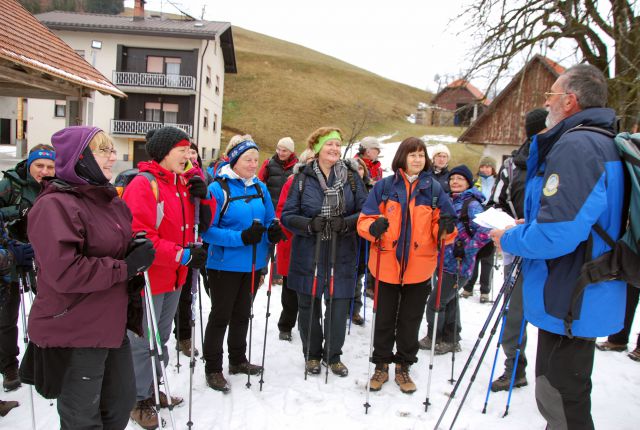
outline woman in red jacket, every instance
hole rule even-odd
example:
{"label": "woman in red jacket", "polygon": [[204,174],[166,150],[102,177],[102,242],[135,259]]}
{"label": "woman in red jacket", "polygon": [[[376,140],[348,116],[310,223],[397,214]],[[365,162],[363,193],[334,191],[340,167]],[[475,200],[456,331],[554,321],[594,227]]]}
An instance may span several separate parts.
{"label": "woman in red jacket", "polygon": [[[138,163],[141,174],[134,178],[126,188],[123,197],[133,215],[133,232],[145,231],[156,249],[156,259],[148,271],[153,296],[152,300],[162,347],[164,365],[168,365],[168,352],[166,344],[169,338],[182,287],[191,268],[204,268],[206,260],[206,251],[194,245],[194,205],[191,198],[203,198],[207,196],[206,184],[196,175],[187,182],[183,175],[188,162],[189,139],[186,133],[180,129],[169,126],[150,131],[147,135],[146,150],[152,161]],[[158,419],[154,408],[152,367],[148,339],[129,332],[136,379],[137,403],[130,416],[142,427],[157,425]],[[167,405],[166,396],[160,393],[161,406]],[[171,398],[173,405],[181,403],[182,398]],[[143,318],[143,327],[147,327],[147,316],[145,311]],[[156,366],[157,374],[161,377],[160,366]]]}

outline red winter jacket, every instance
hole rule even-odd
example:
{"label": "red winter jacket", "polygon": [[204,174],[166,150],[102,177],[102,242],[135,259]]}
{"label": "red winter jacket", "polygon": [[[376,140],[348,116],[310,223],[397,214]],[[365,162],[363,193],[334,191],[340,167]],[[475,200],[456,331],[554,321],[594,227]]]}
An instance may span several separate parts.
{"label": "red winter jacket", "polygon": [[357,158],[360,158],[366,164],[369,174],[370,179],[374,182],[381,180],[383,176],[383,173],[380,161],[373,161],[367,158],[361,156]]}
{"label": "red winter jacket", "polygon": [[[150,172],[156,179],[158,186],[158,194],[159,204],[154,195],[149,180],[141,175],[134,178],[126,188],[123,197],[133,215],[132,232],[147,231],[147,237],[153,242],[156,253],[154,262],[149,271],[152,293],[155,295],[173,291],[182,287],[186,280],[188,267],[180,264],[183,252],[183,248],[194,242],[194,205],[191,201],[188,190],[187,183],[183,175],[176,174],[165,169],[154,161],[141,162],[137,165],[141,172]],[[159,217],[160,224],[158,228],[155,227]]]}
{"label": "red winter jacket", "polygon": [[[278,274],[282,276],[288,276],[290,260],[291,244],[293,234],[282,226],[282,229],[287,239],[277,243],[277,252],[276,257]],[[284,185],[283,185],[276,209],[276,217],[280,218],[285,204],[295,175],[290,175]]]}

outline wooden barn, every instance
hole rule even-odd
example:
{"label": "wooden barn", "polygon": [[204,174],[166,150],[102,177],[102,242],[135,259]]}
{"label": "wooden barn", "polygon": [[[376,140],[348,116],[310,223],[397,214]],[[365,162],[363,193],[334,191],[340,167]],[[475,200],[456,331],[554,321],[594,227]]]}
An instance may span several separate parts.
{"label": "wooden barn", "polygon": [[[485,111],[490,102],[488,101],[483,93],[469,82],[463,79],[458,79],[448,85],[434,96],[431,103],[442,109],[447,110],[453,113],[453,122],[447,125],[464,126],[468,126]],[[431,124],[434,125],[445,125],[443,124]]]}
{"label": "wooden barn", "polygon": [[524,116],[530,110],[544,106],[545,99],[544,95],[564,69],[563,67],[551,60],[541,55],[536,55],[522,68],[492,102],[488,109],[479,116],[476,121],[471,124],[460,137],[457,141],[474,144],[485,145],[484,154],[492,157],[499,161],[518,147],[525,141]]}

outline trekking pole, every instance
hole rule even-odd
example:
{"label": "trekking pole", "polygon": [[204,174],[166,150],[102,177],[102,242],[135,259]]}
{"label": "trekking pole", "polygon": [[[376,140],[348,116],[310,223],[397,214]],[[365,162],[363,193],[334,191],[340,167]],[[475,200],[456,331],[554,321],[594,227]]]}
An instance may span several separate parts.
{"label": "trekking pole", "polygon": [[[202,301],[202,297],[200,280],[198,278],[198,286],[197,284],[198,291],[198,295],[199,317],[200,327],[201,347],[202,355],[201,360],[205,363],[204,350],[204,335],[203,322]],[[208,284],[208,276],[206,270],[203,272],[203,280],[207,286]],[[207,287],[205,285],[205,292]]]}
{"label": "trekking pole", "polygon": [[[190,333],[190,356],[189,365],[190,369],[189,382],[189,399],[188,404],[189,413],[187,425],[190,430],[193,425],[192,417],[193,383],[193,376],[194,374],[196,361],[195,356],[195,315],[195,303],[198,298],[199,286],[199,276],[200,270],[197,268],[192,269],[191,296],[191,304]],[[200,219],[199,215],[200,205],[200,198],[194,198],[194,242],[199,243],[199,223]],[[204,348],[202,354],[204,355]]]}
{"label": "trekking pole", "polygon": [[[18,276],[20,297],[21,315],[23,334],[23,339],[25,350],[27,349],[29,341],[28,335],[26,315],[25,296],[25,291],[23,277],[28,278],[28,273],[25,273],[21,268],[18,272]],[[31,414],[31,418],[32,428],[34,430],[36,429],[36,423],[34,405],[33,385],[29,384],[29,392],[30,390],[29,402]],[[28,283],[30,286],[30,280]]]}
{"label": "trekking pole", "polygon": [[154,308],[149,276],[148,271],[144,271],[145,287],[144,286],[145,303],[147,314],[147,324],[150,346],[150,353],[152,361],[152,367],[154,387],[154,394],[155,398],[157,415],[160,416],[159,382],[156,372],[156,364],[155,360],[157,360],[157,364],[160,368],[164,385],[166,390],[166,395],[172,428],[176,429],[173,413],[173,407],[170,388],[163,356],[162,347]]}
{"label": "trekking pole", "polygon": [[507,302],[504,312],[502,316],[502,324],[501,326],[493,362],[492,366],[486,395],[484,405],[482,412],[484,415],[486,412],[489,398],[491,391],[491,386],[494,376],[495,369],[501,345],[502,345],[502,340],[507,318],[509,307],[509,303]]}
{"label": "trekking pole", "polygon": [[[454,318],[454,348],[452,349],[451,368],[451,377],[449,380],[450,384],[452,384],[456,381],[454,377],[455,359],[456,350],[455,343],[458,342],[457,322],[459,309],[459,276],[461,268],[461,262],[462,258],[458,257],[456,259],[457,263],[456,282],[455,287]],[[457,241],[454,246],[457,247],[462,247],[463,245],[461,241]]]}
{"label": "trekking pole", "polygon": [[332,231],[331,238],[330,261],[331,266],[329,284],[329,299],[327,324],[328,328],[325,334],[327,338],[326,343],[327,348],[326,357],[325,385],[328,383],[328,378],[330,363],[329,364],[331,349],[330,350],[331,342],[331,332],[333,312],[332,306],[334,295],[334,280],[336,255],[337,233]]}
{"label": "trekking pole", "polygon": [[523,316],[517,345],[515,359],[513,367],[509,389],[508,397],[504,414],[503,413],[503,418],[508,415],[509,408],[517,370],[519,357],[521,353],[522,342],[526,326],[526,320]]}
{"label": "trekking pole", "polygon": [[428,380],[426,400],[422,403],[425,405],[425,412],[427,412],[430,404],[429,398],[431,385],[434,356],[434,352],[436,341],[436,336],[439,312],[440,307],[441,289],[443,277],[444,255],[445,253],[444,238],[440,239],[439,248],[440,252],[439,259],[437,287],[436,292],[436,298],[435,311],[432,332],[431,345]]}
{"label": "trekking pole", "polygon": [[515,259],[509,271],[508,275],[493,304],[485,321],[476,341],[452,391],[449,395],[447,402],[434,428],[436,430],[439,426],[450,405],[473,358],[487,330],[495,312],[499,304],[501,298],[509,286],[515,283],[520,273],[520,268],[522,261],[522,257],[517,256]]}
{"label": "trekking pole", "polygon": [[[263,343],[262,360],[261,366],[262,368],[261,377],[259,381],[260,387],[261,392],[264,381],[263,377],[264,375],[264,371],[266,348],[267,336],[268,322],[270,315],[270,304],[272,287],[274,270],[274,261],[275,257],[274,253],[275,245],[274,245],[270,253],[270,260],[271,258],[269,273],[269,277],[267,293],[267,306],[265,320],[265,326]],[[279,220],[276,218],[274,218],[273,223],[278,224]]]}
{"label": "trekking pole", "polygon": [[363,326],[367,325],[366,324],[366,304],[367,296],[366,292],[368,284],[368,277],[369,271],[368,267],[369,253],[370,242],[365,240],[365,264],[364,268],[363,287],[363,316]]}
{"label": "trekking pole", "polygon": [[307,342],[305,362],[305,368],[304,379],[307,380],[308,371],[306,364],[309,360],[309,356],[311,341],[311,328],[313,320],[314,305],[316,297],[319,263],[321,244],[322,233],[318,232],[316,235],[316,240],[314,260],[314,272],[312,284],[311,299],[309,322],[307,334]]}
{"label": "trekking pole", "polygon": [[180,305],[178,305],[176,315],[176,343],[175,347],[177,360],[176,366],[176,370],[178,374],[181,366],[180,361],[180,350],[179,346],[180,326]]}
{"label": "trekking pole", "polygon": [[350,312],[348,328],[348,336],[350,333],[352,322],[354,310],[355,300],[356,291],[358,287],[358,271],[359,267],[360,247],[360,240],[359,237],[356,241],[357,245],[356,260],[355,274],[354,291],[354,295],[351,299],[350,304]]}
{"label": "trekking pole", "polygon": [[[253,310],[255,289],[255,283],[257,251],[257,244],[252,244],[252,255],[251,278],[251,289],[250,287],[251,295],[251,302],[249,322],[249,334],[248,355],[248,359],[249,365],[251,364],[252,346],[252,325],[254,314]],[[251,386],[250,378],[251,376],[251,369],[249,368],[247,372],[247,381],[246,386],[249,390]],[[260,224],[260,219],[253,219],[253,225]]]}
{"label": "trekking pole", "polygon": [[372,406],[369,404],[370,386],[371,370],[374,336],[375,332],[376,316],[378,299],[379,279],[379,275],[381,255],[381,240],[377,238],[378,252],[376,259],[376,272],[374,288],[373,309],[371,332],[370,339],[369,358],[366,391],[366,398],[364,406],[366,415],[368,412],[368,408]]}

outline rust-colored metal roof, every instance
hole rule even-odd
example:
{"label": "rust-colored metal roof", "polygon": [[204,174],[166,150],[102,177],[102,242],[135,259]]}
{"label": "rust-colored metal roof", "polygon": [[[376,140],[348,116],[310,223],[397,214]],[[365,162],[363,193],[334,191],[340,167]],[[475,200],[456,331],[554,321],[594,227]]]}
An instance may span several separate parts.
{"label": "rust-colored metal roof", "polygon": [[47,75],[59,81],[65,81],[74,85],[83,87],[119,97],[126,97],[125,93],[121,91],[104,76],[81,57],[69,46],[54,34],[27,11],[16,0],[0,0],[0,58],[9,62],[38,73]]}
{"label": "rust-colored metal roof", "polygon": [[458,88],[465,88],[478,100],[482,101],[483,104],[488,105],[490,104],[490,100],[487,99],[483,92],[469,82],[463,79],[457,79],[449,84],[436,95],[433,99],[434,101],[438,99],[438,97],[446,91]]}

